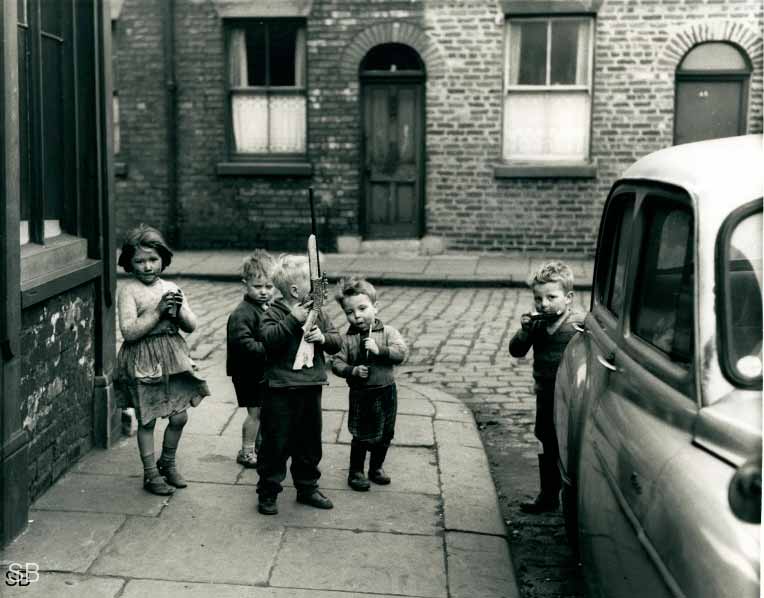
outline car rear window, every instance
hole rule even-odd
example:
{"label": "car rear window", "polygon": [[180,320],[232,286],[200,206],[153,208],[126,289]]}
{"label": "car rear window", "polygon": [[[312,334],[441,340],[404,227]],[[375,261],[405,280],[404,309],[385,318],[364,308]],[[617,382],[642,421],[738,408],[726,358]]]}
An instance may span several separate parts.
{"label": "car rear window", "polygon": [[761,385],[762,365],[762,228],[763,224],[760,200],[758,211],[744,210],[733,222],[731,226],[723,228],[723,284],[725,288],[722,304],[723,314],[718,314],[718,321],[723,322],[722,337],[723,361],[733,382],[739,382],[745,385]]}

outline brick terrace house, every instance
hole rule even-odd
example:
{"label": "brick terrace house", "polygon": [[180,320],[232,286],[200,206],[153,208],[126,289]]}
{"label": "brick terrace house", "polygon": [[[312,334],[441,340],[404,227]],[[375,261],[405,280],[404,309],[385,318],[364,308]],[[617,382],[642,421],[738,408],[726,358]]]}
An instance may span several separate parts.
{"label": "brick terrace house", "polygon": [[119,233],[142,220],[162,228],[178,247],[302,248],[308,224],[306,189],[313,186],[319,199],[320,235],[324,249],[353,249],[361,240],[437,238],[451,250],[546,252],[561,255],[587,255],[593,252],[602,204],[614,179],[635,159],[667,145],[762,130],[762,38],[764,11],[760,0],[279,0],[121,0],[113,8],[118,129],[116,218]]}
{"label": "brick terrace house", "polygon": [[112,200],[111,103],[110,16],[107,3],[101,0],[16,0],[4,2],[0,11],[2,38],[0,93],[0,138],[4,152],[0,175],[0,404],[0,547],[6,544],[27,525],[29,505],[94,445],[107,446],[119,432],[120,412],[114,406],[111,376],[115,356],[114,269],[114,232]]}

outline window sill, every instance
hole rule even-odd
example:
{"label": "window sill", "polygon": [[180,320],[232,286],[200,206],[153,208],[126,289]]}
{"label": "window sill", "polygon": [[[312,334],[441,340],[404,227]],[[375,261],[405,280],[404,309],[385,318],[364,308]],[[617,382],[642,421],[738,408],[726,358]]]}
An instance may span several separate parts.
{"label": "window sill", "polygon": [[125,178],[128,173],[128,165],[124,162],[119,161],[115,161],[113,165],[114,167],[114,173],[115,177],[121,178]]}
{"label": "window sill", "polygon": [[67,235],[60,236],[47,240],[47,245],[29,243],[21,247],[21,290],[22,308],[28,307],[97,277],[101,274],[101,261],[87,258],[87,240]]}
{"label": "window sill", "polygon": [[287,161],[281,162],[277,161],[263,162],[245,162],[223,162],[217,164],[217,174],[220,176],[244,176],[248,175],[265,176],[310,176],[314,173],[312,163],[305,161]]}
{"label": "window sill", "polygon": [[525,178],[584,178],[589,179],[597,177],[597,166],[596,162],[507,162],[494,165],[494,177],[510,179]]}

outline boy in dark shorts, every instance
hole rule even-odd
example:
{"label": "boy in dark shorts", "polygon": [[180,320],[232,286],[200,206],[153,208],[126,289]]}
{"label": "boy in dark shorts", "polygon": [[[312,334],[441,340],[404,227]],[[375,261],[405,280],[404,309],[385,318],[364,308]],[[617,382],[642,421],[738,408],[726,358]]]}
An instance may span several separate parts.
{"label": "boy in dark shorts", "polygon": [[274,287],[271,277],[276,261],[265,250],[256,250],[243,261],[241,273],[245,296],[228,318],[227,327],[227,340],[226,373],[231,376],[239,407],[247,408],[247,414],[242,427],[242,446],[235,461],[247,468],[255,468],[257,461],[257,454],[261,442],[260,425],[260,408],[268,387],[264,375],[266,355],[263,343],[258,340],[260,323],[273,297]]}

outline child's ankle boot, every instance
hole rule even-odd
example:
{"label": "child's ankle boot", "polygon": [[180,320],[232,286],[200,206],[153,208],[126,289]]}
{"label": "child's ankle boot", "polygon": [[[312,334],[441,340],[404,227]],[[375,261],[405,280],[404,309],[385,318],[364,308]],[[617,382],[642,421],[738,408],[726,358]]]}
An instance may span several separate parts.
{"label": "child's ankle boot", "polygon": [[166,480],[168,484],[177,488],[186,488],[188,485],[186,481],[177,469],[175,461],[164,460],[161,457],[157,462],[157,468],[159,472]]}
{"label": "child's ankle boot", "polygon": [[153,494],[163,496],[168,496],[173,494],[175,490],[172,486],[168,485],[160,475],[152,478],[144,478],[143,486],[145,490]]}
{"label": "child's ankle boot", "polygon": [[350,471],[348,477],[348,484],[353,490],[358,491],[368,491],[370,488],[370,484],[363,471]]}

